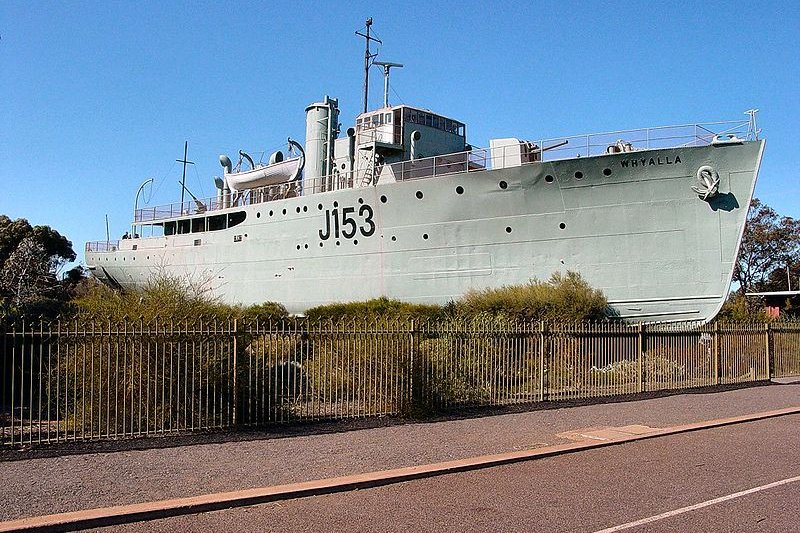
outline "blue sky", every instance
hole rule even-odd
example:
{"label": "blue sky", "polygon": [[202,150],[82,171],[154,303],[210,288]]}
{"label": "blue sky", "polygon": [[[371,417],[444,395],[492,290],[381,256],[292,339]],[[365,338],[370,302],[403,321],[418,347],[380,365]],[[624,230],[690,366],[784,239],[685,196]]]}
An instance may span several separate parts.
{"label": "blue sky", "polygon": [[[375,19],[374,30],[383,41],[379,59],[406,64],[392,74],[392,101],[423,106],[467,123],[470,143],[485,147],[490,137],[536,138],[663,125],[741,119],[746,109],[756,107],[767,144],[756,195],[782,214],[800,218],[799,128],[800,122],[800,3],[778,2],[437,2],[32,2],[5,1],[0,10],[0,213],[52,226],[70,238],[81,259],[84,241],[105,239],[105,214],[109,215],[112,238],[118,238],[130,224],[136,190],[148,176],[157,180],[148,206],[178,201],[183,142],[189,140],[188,187],[200,197],[214,194],[212,176],[220,174],[218,154],[283,149],[287,136],[304,140],[304,107],[328,94],[339,99],[344,129],[361,108],[363,41],[354,35],[369,15]],[[381,104],[381,71],[372,70],[371,108]]]}

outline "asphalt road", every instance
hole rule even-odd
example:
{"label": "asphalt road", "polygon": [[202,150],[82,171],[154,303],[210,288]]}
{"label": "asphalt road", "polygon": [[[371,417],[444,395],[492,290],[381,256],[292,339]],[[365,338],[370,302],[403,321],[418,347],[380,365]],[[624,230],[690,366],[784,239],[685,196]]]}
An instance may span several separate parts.
{"label": "asphalt road", "polygon": [[[113,527],[120,532],[187,531],[254,531],[503,531],[594,532],[621,526],[620,531],[730,532],[800,532],[800,415],[789,416],[658,438],[511,465],[363,490]],[[624,525],[753,488],[759,491],[636,526]],[[768,489],[762,486],[777,482],[785,483]]]}

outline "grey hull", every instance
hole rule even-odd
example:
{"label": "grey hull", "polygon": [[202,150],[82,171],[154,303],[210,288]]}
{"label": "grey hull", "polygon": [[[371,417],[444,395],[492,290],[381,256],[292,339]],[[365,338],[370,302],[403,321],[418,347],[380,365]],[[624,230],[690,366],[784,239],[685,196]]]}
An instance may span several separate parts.
{"label": "grey hull", "polygon": [[[315,194],[228,209],[247,212],[243,224],[221,231],[125,240],[111,252],[87,252],[85,260],[98,278],[127,287],[141,287],[157,272],[186,277],[205,284],[223,301],[246,304],[278,300],[295,314],[328,302],[362,300],[382,296],[418,303],[445,303],[473,289],[523,283],[533,278],[546,279],[554,272],[576,271],[605,293],[619,317],[635,321],[708,320],[716,314],[727,294],[765,141],[652,150],[526,164],[518,167],[453,174]],[[692,190],[698,169],[708,164],[720,174],[719,194],[706,202]]]}

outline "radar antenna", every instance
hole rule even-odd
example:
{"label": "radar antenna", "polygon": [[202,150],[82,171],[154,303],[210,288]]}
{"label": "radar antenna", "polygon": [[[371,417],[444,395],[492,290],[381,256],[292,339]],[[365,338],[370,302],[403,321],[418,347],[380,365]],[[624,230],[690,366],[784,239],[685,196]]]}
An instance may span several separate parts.
{"label": "radar antenna", "polygon": [[378,61],[374,61],[373,64],[383,67],[384,73],[384,108],[389,107],[389,82],[390,68],[395,67],[401,68],[403,65],[399,63],[386,62]]}
{"label": "radar antenna", "polygon": [[354,32],[358,35],[365,38],[366,43],[365,52],[365,62],[364,67],[365,71],[364,84],[364,100],[363,104],[364,109],[363,112],[366,113],[368,109],[368,91],[369,69],[374,58],[377,57],[377,53],[373,54],[370,53],[370,41],[374,41],[382,45],[382,41],[370,35],[370,29],[373,22],[371,17],[366,20],[366,32],[365,34],[358,31]]}

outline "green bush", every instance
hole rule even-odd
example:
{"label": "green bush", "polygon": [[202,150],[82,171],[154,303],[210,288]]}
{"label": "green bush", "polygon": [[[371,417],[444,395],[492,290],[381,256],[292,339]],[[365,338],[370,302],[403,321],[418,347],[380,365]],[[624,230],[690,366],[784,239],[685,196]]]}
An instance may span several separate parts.
{"label": "green bush", "polygon": [[382,297],[361,302],[334,303],[315,307],[306,311],[306,315],[310,321],[327,320],[339,321],[345,319],[365,319],[369,320],[381,318],[416,319],[437,319],[443,314],[444,310],[441,306],[420,304],[413,304]]}
{"label": "green bush", "polygon": [[439,320],[451,318],[464,319],[488,319],[493,317],[510,320],[564,322],[595,320],[606,318],[608,310],[607,300],[601,291],[592,288],[577,272],[567,272],[566,274],[554,273],[548,281],[531,280],[527,284],[468,291],[461,299],[443,306],[408,303],[383,297],[361,302],[335,303],[311,308],[305,314],[312,320],[325,320],[393,318],[406,319]]}
{"label": "green bush", "polygon": [[484,404],[500,405],[530,401],[538,390],[539,376],[538,351],[538,338],[528,325],[513,323],[502,317],[478,316],[465,318],[457,317],[424,326],[421,332],[418,353],[421,367],[416,369],[415,386],[415,402],[432,411],[457,405]]}
{"label": "green bush", "polygon": [[280,320],[288,317],[288,312],[281,304],[270,302],[247,307],[226,305],[214,298],[204,286],[176,277],[160,275],[152,278],[142,290],[117,291],[99,283],[95,283],[86,288],[81,295],[72,302],[66,318],[88,321],[106,321],[117,322],[126,319],[141,319],[146,322],[154,320],[193,321],[201,318],[223,320],[236,318],[250,320]]}
{"label": "green bush", "polygon": [[229,308],[229,313],[237,318],[241,318],[247,321],[256,321],[263,322],[284,320],[288,318],[289,314],[285,307],[281,304],[276,302],[267,302],[245,307],[238,306]]}
{"label": "green bush", "polygon": [[607,316],[608,301],[601,291],[592,288],[578,273],[569,271],[565,274],[554,273],[548,281],[532,280],[524,285],[509,286],[471,291],[455,304],[456,311],[461,315],[474,316],[482,313],[497,316],[504,316],[514,320],[560,322],[599,320]]}
{"label": "green bush", "polygon": [[755,300],[748,300],[745,296],[738,292],[729,295],[715,319],[722,322],[767,322],[771,319],[767,314],[762,306]]}

